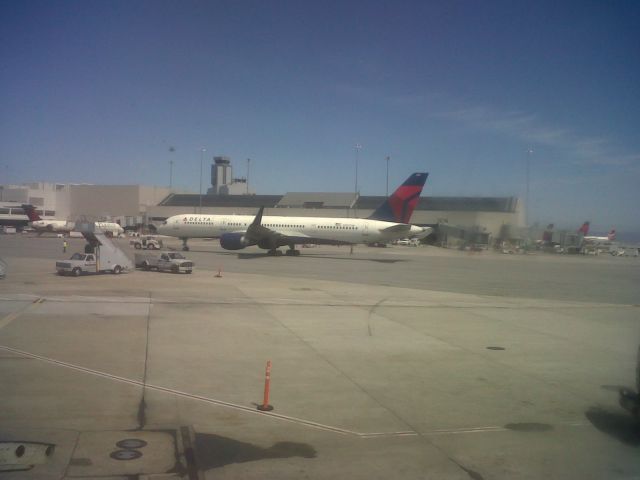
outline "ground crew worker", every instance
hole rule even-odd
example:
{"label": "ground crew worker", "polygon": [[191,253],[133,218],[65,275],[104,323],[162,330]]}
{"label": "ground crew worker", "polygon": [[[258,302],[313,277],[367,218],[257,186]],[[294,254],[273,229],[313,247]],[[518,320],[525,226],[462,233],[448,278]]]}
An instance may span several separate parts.
{"label": "ground crew worker", "polygon": [[68,245],[67,241],[65,239],[63,242],[63,253],[66,253]]}

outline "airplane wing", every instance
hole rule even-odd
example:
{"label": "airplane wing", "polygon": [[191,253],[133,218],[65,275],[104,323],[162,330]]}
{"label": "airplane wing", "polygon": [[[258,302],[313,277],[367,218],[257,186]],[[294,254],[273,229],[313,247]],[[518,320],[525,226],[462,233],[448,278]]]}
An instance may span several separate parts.
{"label": "airplane wing", "polygon": [[258,245],[262,249],[275,249],[279,247],[285,246],[305,244],[347,244],[349,243],[336,240],[315,238],[298,231],[281,232],[277,232],[261,224],[264,207],[261,207],[253,222],[247,229],[243,236],[248,244]]}
{"label": "airplane wing", "polygon": [[411,229],[411,225],[407,224],[396,224],[381,230],[381,232],[388,233],[395,233],[393,234],[405,232],[409,233]]}
{"label": "airplane wing", "polygon": [[288,246],[304,244],[330,244],[334,245],[349,244],[349,242],[331,239],[327,239],[315,238],[298,231],[292,231],[284,233],[277,232],[261,224],[264,208],[265,207],[261,207],[253,221],[245,231],[240,231],[223,234],[220,239],[221,246],[228,250],[236,250],[244,248],[248,246],[255,245],[263,249],[273,250],[283,246]]}
{"label": "airplane wing", "polygon": [[396,224],[381,230],[381,233],[387,233],[397,235],[403,235],[412,238],[422,239],[428,236],[433,232],[433,228],[429,227],[418,227],[422,230],[417,234],[413,226],[409,224]]}
{"label": "airplane wing", "polygon": [[265,207],[260,207],[259,211],[251,224],[247,229],[244,235],[244,237],[248,243],[260,246],[262,248],[266,248],[273,249],[278,247],[284,236],[281,234],[266,227],[261,224],[264,208]]}

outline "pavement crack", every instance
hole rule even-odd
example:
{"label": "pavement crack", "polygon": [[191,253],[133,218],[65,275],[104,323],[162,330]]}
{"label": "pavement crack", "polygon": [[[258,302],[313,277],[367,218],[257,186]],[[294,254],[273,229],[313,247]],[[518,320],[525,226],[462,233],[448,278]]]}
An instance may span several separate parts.
{"label": "pavement crack", "polygon": [[151,308],[153,304],[151,291],[149,293],[149,299],[146,322],[145,349],[144,366],[144,370],[142,382],[142,396],[138,408],[137,416],[138,430],[142,430],[145,428],[147,419],[146,414],[147,403],[146,402],[146,392],[149,351],[149,336],[150,328]]}
{"label": "pavement crack", "polygon": [[384,298],[380,300],[369,309],[368,313],[367,322],[368,332],[369,336],[373,336],[373,327],[372,329],[371,319],[374,314],[376,314],[376,310],[388,299]]}

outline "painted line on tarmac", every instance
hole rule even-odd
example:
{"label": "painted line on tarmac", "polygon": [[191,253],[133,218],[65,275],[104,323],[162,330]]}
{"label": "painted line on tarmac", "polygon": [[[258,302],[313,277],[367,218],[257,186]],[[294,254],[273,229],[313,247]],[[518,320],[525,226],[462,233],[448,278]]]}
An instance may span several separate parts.
{"label": "painted line on tarmac", "polygon": [[[271,412],[262,412],[254,408],[223,401],[166,387],[149,384],[143,382],[114,375],[73,364],[16,349],[0,344],[0,349],[19,355],[77,371],[119,382],[202,402],[222,407],[229,408],[251,414],[264,416],[321,430],[365,439],[397,437],[408,437],[480,433],[501,432],[510,431],[506,428],[501,426],[465,427],[453,429],[439,429],[420,432],[413,431],[381,432],[363,433],[307,420]],[[564,426],[571,427],[583,427],[588,425],[581,422],[565,423]]]}
{"label": "painted line on tarmac", "polygon": [[507,431],[506,427],[494,426],[488,426],[484,427],[461,428],[455,429],[442,429],[432,430],[424,432],[424,435],[445,435],[458,434],[475,433],[498,432]]}
{"label": "painted line on tarmac", "polygon": [[45,299],[40,297],[34,300],[26,306],[21,310],[11,313],[7,315],[0,320],[0,330],[7,326],[13,321],[19,317],[35,305],[39,305],[45,301]]}
{"label": "painted line on tarmac", "polygon": [[237,410],[256,415],[265,416],[284,421],[335,433],[363,438],[419,436],[419,432],[411,431],[387,432],[362,433],[298,418],[270,412],[261,412],[254,408],[236,404],[160,386],[149,384],[139,381],[102,372],[66,362],[23,351],[6,346],[0,344],[0,350],[4,350],[15,354],[58,366],[74,370],[115,381],[177,396]]}

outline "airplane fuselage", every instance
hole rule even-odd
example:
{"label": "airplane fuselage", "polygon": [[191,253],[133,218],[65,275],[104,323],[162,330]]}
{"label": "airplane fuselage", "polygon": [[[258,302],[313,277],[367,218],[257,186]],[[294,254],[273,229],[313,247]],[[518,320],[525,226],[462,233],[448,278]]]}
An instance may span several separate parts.
{"label": "airplane fuselage", "polygon": [[[71,231],[75,228],[75,224],[72,222],[67,222],[66,220],[46,219],[31,221],[30,226],[39,232],[69,233]],[[120,225],[114,222],[95,222],[95,227],[107,232],[109,232],[114,235],[118,235],[124,231]]]}
{"label": "airplane fuselage", "polygon": [[68,232],[72,230],[74,226],[73,223],[70,223],[64,220],[44,220],[40,220],[32,221],[29,225],[37,231],[65,232]]}
{"label": "airplane fuselage", "polygon": [[[308,243],[314,243],[313,238],[328,243],[356,244],[361,243],[386,242],[399,238],[418,236],[424,236],[432,230],[411,225],[368,219],[348,218],[312,217],[264,216],[261,225],[273,231],[296,239],[296,243],[305,243],[305,238],[309,239]],[[158,228],[158,233],[179,238],[216,238],[228,233],[241,233],[246,231],[254,219],[254,215],[225,215],[183,214],[170,217],[163,225]],[[389,231],[389,227],[398,227],[398,229]]]}

